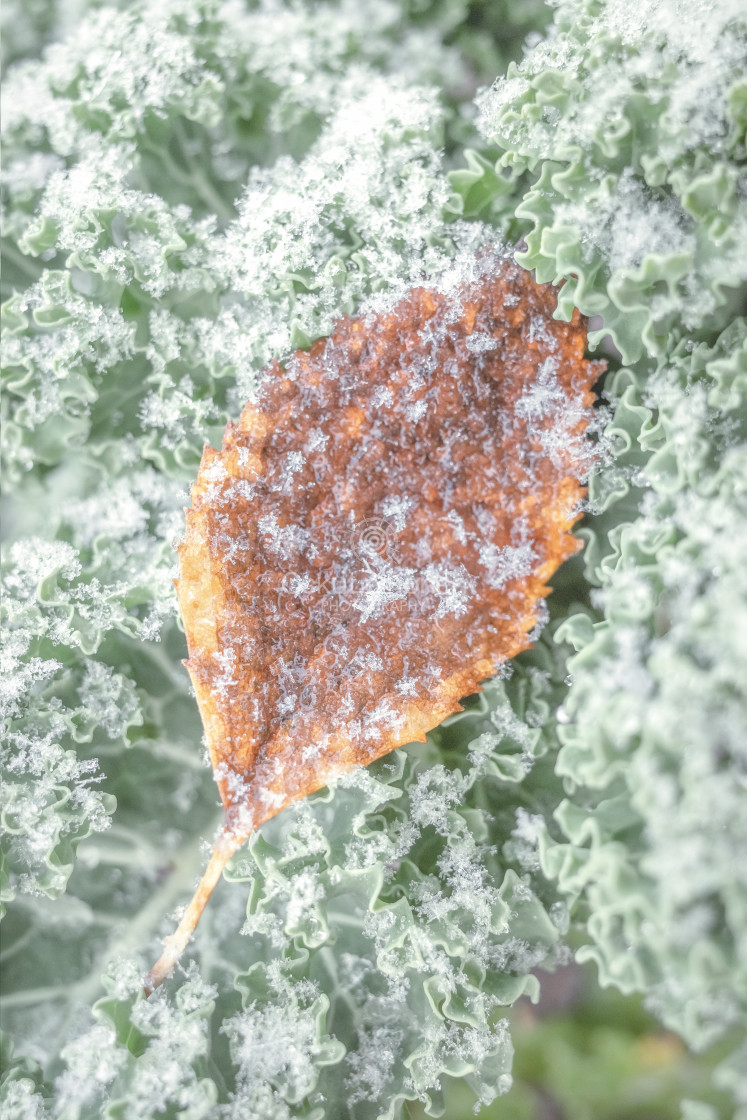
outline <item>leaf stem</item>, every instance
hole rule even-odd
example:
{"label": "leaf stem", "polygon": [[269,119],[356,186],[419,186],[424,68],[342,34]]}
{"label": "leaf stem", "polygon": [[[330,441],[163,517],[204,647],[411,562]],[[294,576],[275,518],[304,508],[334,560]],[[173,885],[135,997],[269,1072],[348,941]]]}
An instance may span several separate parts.
{"label": "leaf stem", "polygon": [[188,943],[197,925],[211,895],[232,855],[240,848],[246,837],[237,837],[229,828],[224,828],[215,842],[208,865],[192,898],[183,915],[175,932],[164,940],[164,950],[160,958],[146,976],[144,982],[146,995],[151,995],[172,972]]}

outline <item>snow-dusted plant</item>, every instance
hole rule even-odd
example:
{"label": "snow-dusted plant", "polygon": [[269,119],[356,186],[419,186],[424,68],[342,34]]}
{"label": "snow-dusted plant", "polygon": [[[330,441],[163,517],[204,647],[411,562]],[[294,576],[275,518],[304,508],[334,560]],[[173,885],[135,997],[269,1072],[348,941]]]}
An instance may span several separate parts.
{"label": "snow-dusted plant", "polygon": [[[3,191],[4,555],[2,883],[5,981],[3,1106],[11,1117],[397,1118],[410,1100],[437,1116],[450,1079],[464,1078],[484,1105],[510,1088],[512,1047],[505,1009],[540,987],[534,970],[568,960],[567,936],[597,963],[601,981],[643,993],[653,1011],[697,1049],[719,1039],[732,1050],[719,1075],[747,1116],[747,1087],[738,1055],[747,1017],[747,667],[746,504],[747,428],[745,133],[747,122],[747,29],[741,6],[728,0],[562,0],[545,38],[533,31],[523,61],[505,67],[516,43],[547,18],[530,5],[326,0],[182,0],[113,6],[49,1],[7,5]],[[171,583],[187,494],[205,439],[215,444],[268,361],[329,332],[336,317],[444,272],[482,241],[523,238],[518,260],[561,287],[559,313],[601,315],[595,341],[609,340],[607,457],[591,481],[584,560],[558,572],[548,623],[535,647],[428,738],[346,778],[268,823],[233,861],[197,933],[183,970],[146,1002],[141,977],[200,872],[199,837],[211,837],[221,817],[182,660],[185,651]],[[476,83],[506,73],[472,105]]]}

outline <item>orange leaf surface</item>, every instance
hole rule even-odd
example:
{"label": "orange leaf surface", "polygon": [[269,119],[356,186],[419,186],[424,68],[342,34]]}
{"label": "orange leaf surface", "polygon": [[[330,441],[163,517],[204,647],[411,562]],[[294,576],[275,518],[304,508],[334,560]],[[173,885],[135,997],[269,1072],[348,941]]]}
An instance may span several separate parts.
{"label": "orange leaf surface", "polygon": [[483,253],[469,280],[413,289],[393,309],[339,321],[332,335],[267,368],[255,397],[226,431],[220,452],[206,447],[188,511],[177,587],[188,640],[190,671],[227,820],[198,893],[145,985],[151,991],[174,966],[229,855],[263,822],[340,774],[409,742],[421,740],[504,662],[529,646],[550,576],[581,544],[571,534],[593,449],[584,435],[592,411],[591,386],[604,366],[583,359],[587,331],[578,312],[570,324],[552,319],[557,294],[503,255]]}

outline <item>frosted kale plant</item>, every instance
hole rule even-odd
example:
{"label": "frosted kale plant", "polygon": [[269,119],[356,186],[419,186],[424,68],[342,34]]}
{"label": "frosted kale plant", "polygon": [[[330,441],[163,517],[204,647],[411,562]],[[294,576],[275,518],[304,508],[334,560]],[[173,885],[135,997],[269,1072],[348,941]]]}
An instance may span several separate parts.
{"label": "frosted kale plant", "polygon": [[[505,1010],[523,993],[537,996],[536,969],[567,960],[566,934],[598,966],[600,981],[643,993],[653,1012],[697,1049],[721,1042],[720,1081],[746,1116],[743,1046],[747,1004],[746,588],[745,583],[747,430],[745,133],[747,126],[746,25],[737,3],[560,2],[544,39],[537,30],[549,15],[526,5],[174,0],[156,6],[53,3],[8,4],[4,196],[3,468],[6,487],[2,697],[6,731],[3,797],[4,1107],[12,1117],[398,1117],[412,1100],[436,1116],[452,1078],[465,1078],[479,1103],[509,1091],[512,1048]],[[211,837],[220,816],[186,676],[173,590],[174,549],[204,439],[215,444],[267,361],[328,332],[336,316],[447,270],[478,243],[525,238],[519,257],[542,280],[562,281],[559,312],[599,315],[596,338],[614,356],[606,383],[607,459],[592,480],[584,557],[557,574],[549,622],[534,649],[420,745],[396,753],[270,822],[235,859],[201,925],[183,971],[147,1002],[140,981],[200,871],[199,837]],[[706,1104],[686,1103],[689,1116],[710,1117]],[[530,31],[524,60],[507,64]],[[500,77],[472,103],[476,84]]]}
{"label": "frosted kale plant", "polygon": [[747,1017],[745,744],[747,740],[747,587],[741,555],[747,529],[744,482],[747,445],[747,260],[747,178],[747,20],[740,4],[560,3],[552,33],[479,99],[483,137],[500,152],[491,173],[532,176],[516,214],[526,222],[522,261],[542,279],[563,282],[558,311],[566,315],[574,304],[602,320],[596,338],[612,337],[624,364],[604,388],[615,413],[607,433],[614,457],[592,482],[585,563],[590,609],[570,614],[557,633],[578,650],[568,663],[572,683],[558,715],[561,744],[555,769],[568,794],[539,838],[540,863],[585,922],[588,944],[578,954],[597,961],[602,982],[645,993],[648,1006],[696,1049],[729,1037],[738,1048],[717,1075],[735,1094],[739,1116],[747,1115],[744,1034]]}

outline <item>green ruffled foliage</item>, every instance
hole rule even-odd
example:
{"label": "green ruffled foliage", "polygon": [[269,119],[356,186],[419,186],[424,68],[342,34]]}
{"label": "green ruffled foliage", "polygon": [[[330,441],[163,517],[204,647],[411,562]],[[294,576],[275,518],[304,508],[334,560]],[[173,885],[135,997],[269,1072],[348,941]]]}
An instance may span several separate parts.
{"label": "green ruffled foliage", "polygon": [[[705,19],[698,7],[573,0],[557,4],[554,27],[514,65],[522,39],[548,18],[535,4],[174,0],[159,5],[7,4],[6,53],[17,62],[5,82],[3,460],[7,491],[2,697],[6,732],[2,854],[4,1006],[2,1105],[10,1118],[145,1120],[151,1117],[371,1120],[419,1114],[527,1117],[546,1096],[596,1120],[608,1086],[628,1084],[619,1108],[647,1100],[653,1117],[674,1117],[683,1092],[683,1120],[726,1118],[724,1093],[747,1115],[740,1051],[747,1019],[747,796],[745,784],[747,367],[744,320],[735,316],[745,283],[745,20],[738,4],[719,0]],[[612,360],[599,421],[607,426],[583,529],[587,550],[557,573],[546,627],[535,647],[421,744],[394,753],[270,821],[232,862],[175,977],[146,1002],[140,980],[193,888],[221,814],[186,676],[173,587],[174,548],[204,440],[216,443],[269,360],[328,332],[338,314],[376,305],[454,267],[486,240],[525,237],[521,260],[543,280],[564,280],[558,314],[593,313]],[[579,945],[604,984],[643,994],[648,1009],[707,1059],[638,1089],[640,1023],[626,1034],[622,1011],[604,1029],[588,999],[572,1024],[543,1027],[533,1043],[515,1001],[540,995],[536,969],[561,966]],[[721,1096],[702,1087],[716,1061]],[[515,1036],[519,1090],[508,1095]],[[477,84],[508,74],[470,105]]]}
{"label": "green ruffled foliage", "polygon": [[532,180],[516,212],[527,224],[525,249],[518,257],[542,281],[563,282],[558,314],[568,319],[574,306],[604,318],[604,329],[590,340],[609,335],[627,362],[667,353],[671,331],[704,341],[726,326],[744,298],[747,282],[747,187],[743,174],[747,121],[747,17],[739,0],[720,0],[704,11],[695,4],[601,2],[597,0],[564,0],[558,4],[553,32],[480,98],[482,135],[503,153],[483,170],[482,189],[497,192],[508,177],[528,173]]}
{"label": "green ruffled foliage", "polygon": [[[536,1120],[552,1107],[558,1113],[579,1120],[639,1120],[647,1116],[659,1120],[691,1120],[716,1115],[729,1115],[728,1097],[712,1086],[714,1055],[710,1062],[696,1061],[678,1036],[662,1029],[642,1008],[639,1000],[598,986],[593,965],[542,976],[542,998],[536,1007],[520,1000],[509,1016],[515,1049],[512,1090],[479,1113],[482,1120]],[[468,1120],[473,1115],[468,1091],[458,1082],[447,1089],[446,1099],[448,1120]],[[682,1095],[700,1098],[699,1109],[691,1098],[685,1111],[680,1109]],[[411,1114],[419,1120],[424,1114],[414,1105]]]}
{"label": "green ruffled foliage", "polygon": [[[608,434],[618,447],[606,480],[615,474],[620,486],[601,499],[604,509],[587,532],[586,569],[602,622],[585,615],[567,619],[559,634],[579,651],[569,662],[572,684],[562,709],[557,774],[565,779],[569,795],[554,814],[564,839],[542,838],[542,867],[568,897],[578,900],[592,941],[577,954],[596,961],[602,982],[645,993],[648,1007],[698,1050],[747,1023],[747,958],[744,941],[747,906],[744,871],[747,848],[747,800],[742,780],[747,762],[747,590],[743,552],[747,541],[747,321],[738,318],[711,347],[679,345],[646,381],[629,370],[620,370],[610,390],[619,403]],[[736,1073],[743,1054],[719,1072],[725,1083]],[[736,1089],[740,1104],[747,1104],[744,1080]]]}
{"label": "green ruffled foliage", "polygon": [[[527,189],[515,214],[526,223],[520,260],[543,280],[563,281],[557,315],[568,318],[574,305],[599,318],[590,338],[627,363],[605,386],[613,417],[605,435],[609,459],[591,481],[584,570],[591,591],[588,608],[570,613],[557,632],[578,651],[568,662],[570,690],[558,714],[561,746],[555,767],[568,795],[538,837],[542,869],[557,882],[588,942],[578,955],[597,962],[601,982],[643,993],[652,1012],[699,1050],[719,1039],[735,1048],[715,1076],[735,1097],[739,1117],[747,1113],[744,1038],[747,1016],[745,743],[747,739],[747,652],[743,638],[747,608],[743,555],[747,531],[744,481],[747,464],[747,329],[741,316],[747,278],[744,90],[747,58],[747,24],[742,7],[724,0],[698,16],[694,5],[570,2],[558,3],[553,31],[480,98],[483,136],[496,148],[470,156],[471,182],[450,176],[468,206],[473,196],[488,213],[521,180]],[[715,1115],[713,1110],[690,1101],[688,1115]]]}
{"label": "green ruffled foliage", "polygon": [[[65,900],[28,899],[9,913],[9,943],[26,942],[17,990],[6,992],[6,1024],[16,1035],[25,1057],[47,1068],[39,1096],[52,1117],[153,1116],[156,1104],[168,1115],[221,1116],[396,1116],[404,1099],[420,1099],[430,1115],[442,1115],[443,1084],[461,1076],[482,1102],[509,1088],[512,1050],[504,1010],[524,993],[539,994],[532,968],[567,959],[562,940],[568,913],[542,875],[526,833],[552,806],[552,713],[563,690],[561,660],[545,638],[506,680],[497,680],[461,714],[445,722],[425,745],[404,749],[298,805],[264,828],[236,859],[204,918],[187,969],[146,1002],[141,973],[169,924],[163,909],[182,898],[202,860],[195,836],[179,830],[187,803],[197,808],[196,830],[205,832],[206,774],[195,770],[197,787],[163,803],[168,771],[159,746],[132,745],[129,807],[124,772],[115,786],[125,814],[101,840],[84,845]],[[90,1022],[79,1011],[74,1038],[67,1036],[72,1009],[95,998],[98,986],[87,954],[114,961]],[[102,882],[101,870],[119,866],[127,871],[113,897]],[[9,1083],[15,1096],[26,1091],[28,1079],[15,1073]],[[127,820],[146,820],[146,832],[137,835]],[[62,968],[69,983],[54,983]],[[147,783],[140,791],[132,774]]]}

